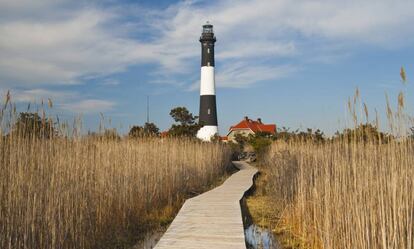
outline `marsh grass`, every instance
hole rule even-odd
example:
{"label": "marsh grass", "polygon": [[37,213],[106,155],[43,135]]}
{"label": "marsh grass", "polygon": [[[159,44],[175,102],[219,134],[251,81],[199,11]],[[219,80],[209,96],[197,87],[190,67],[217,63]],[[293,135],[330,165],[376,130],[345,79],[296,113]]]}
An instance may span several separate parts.
{"label": "marsh grass", "polygon": [[381,145],[373,144],[342,144],[337,142],[320,145],[308,143],[276,144],[272,145],[272,155],[269,159],[270,168],[268,172],[272,180],[268,187],[276,200],[285,208],[281,223],[290,229],[302,242],[303,248],[413,248],[414,206],[414,171],[413,144],[408,141]]}
{"label": "marsh grass", "polygon": [[[277,214],[275,218],[261,214],[264,219],[269,218],[268,224],[277,234],[285,234],[281,238],[289,248],[319,248],[332,249],[336,248],[381,249],[414,249],[414,140],[405,133],[412,121],[404,112],[404,95],[400,92],[397,110],[393,111],[387,98],[388,131],[392,136],[383,137],[373,133],[355,132],[348,136],[329,139],[322,144],[307,140],[293,139],[287,142],[277,141],[272,144],[262,169],[266,176],[262,194],[258,198],[266,198],[263,206],[273,209]],[[349,101],[349,107],[354,127],[361,125],[358,113],[359,90],[353,100]],[[361,112],[365,114],[365,120],[368,120],[368,108],[364,104]]]}
{"label": "marsh grass", "polygon": [[[15,109],[10,103],[8,94],[0,118],[1,129],[0,146],[0,249],[44,248],[127,248],[133,244],[152,228],[168,224],[181,205],[185,198],[204,191],[225,175],[226,169],[230,164],[230,150],[223,145],[212,143],[203,143],[189,139],[170,139],[150,138],[145,139],[111,138],[103,136],[82,136],[73,128],[68,132],[68,125],[59,128],[60,134],[48,137],[23,135],[21,131],[13,129],[13,123],[16,119]],[[45,118],[41,111],[42,120],[50,120]]]}

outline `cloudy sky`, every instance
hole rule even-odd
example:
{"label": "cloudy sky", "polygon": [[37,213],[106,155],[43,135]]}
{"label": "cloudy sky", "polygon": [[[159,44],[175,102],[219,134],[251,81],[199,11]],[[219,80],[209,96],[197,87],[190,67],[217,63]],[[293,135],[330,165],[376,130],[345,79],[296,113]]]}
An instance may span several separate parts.
{"label": "cloudy sky", "polygon": [[[42,99],[52,98],[54,106],[50,113],[68,119],[82,113],[86,129],[96,130],[101,112],[113,126],[125,131],[132,125],[145,123],[146,117],[146,96],[150,96],[150,119],[164,130],[172,124],[168,111],[177,106],[185,106],[193,112],[198,113],[199,98],[200,50],[199,38],[202,25],[208,20],[213,24],[216,37],[216,76],[219,123],[221,133],[225,134],[229,126],[246,116],[292,128],[321,128],[329,134],[343,126],[347,118],[346,102],[358,86],[369,108],[383,113],[386,91],[392,101],[401,89],[407,92],[408,107],[414,105],[413,89],[410,80],[414,67],[414,0],[339,1],[271,0],[170,1],[94,0],[87,1],[51,0],[0,0],[0,95],[10,89],[14,102],[22,108],[30,102],[40,103]],[[405,66],[409,80],[406,87],[401,84],[399,74],[400,66]]]}

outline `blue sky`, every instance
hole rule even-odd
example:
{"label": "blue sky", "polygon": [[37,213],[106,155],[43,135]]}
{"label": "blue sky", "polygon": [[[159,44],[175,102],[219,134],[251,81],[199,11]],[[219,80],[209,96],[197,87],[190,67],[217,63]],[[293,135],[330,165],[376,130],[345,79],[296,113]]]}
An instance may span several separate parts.
{"label": "blue sky", "polygon": [[[345,126],[347,118],[346,100],[359,88],[372,113],[375,107],[384,117],[386,91],[394,105],[399,91],[406,91],[408,112],[412,114],[414,101],[413,88],[410,81],[414,66],[414,2],[401,0],[352,1],[290,1],[286,0],[214,1],[103,1],[1,0],[0,7],[0,95],[10,89],[14,102],[22,108],[29,102],[41,103],[41,99],[52,98],[55,107],[49,112],[68,120],[81,113],[86,129],[96,130],[102,112],[109,123],[124,132],[132,125],[142,125],[146,119],[146,95],[150,96],[150,119],[163,130],[171,126],[170,109],[177,106],[185,106],[194,113],[198,113],[200,65],[200,45],[198,41],[202,25],[208,20],[214,25],[216,37],[216,76],[219,128],[224,135],[230,126],[247,116],[294,129],[320,128],[329,134]],[[399,73],[401,65],[407,69],[408,85],[401,84]]]}

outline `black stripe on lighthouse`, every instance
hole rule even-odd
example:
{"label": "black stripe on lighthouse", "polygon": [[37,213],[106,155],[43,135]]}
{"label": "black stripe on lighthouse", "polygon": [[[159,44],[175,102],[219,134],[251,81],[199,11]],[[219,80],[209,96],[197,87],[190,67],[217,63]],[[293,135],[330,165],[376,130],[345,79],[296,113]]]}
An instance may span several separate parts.
{"label": "black stripe on lighthouse", "polygon": [[214,43],[210,41],[202,41],[202,51],[201,64],[202,68],[204,66],[210,66],[214,67],[215,66],[214,53]]}
{"label": "black stripe on lighthouse", "polygon": [[200,38],[201,45],[202,49],[201,64],[202,68],[204,66],[210,66],[214,67],[215,66],[214,53],[214,44],[216,41],[216,39],[213,32],[213,25],[209,24],[205,24],[207,25],[203,25],[203,32]]}
{"label": "black stripe on lighthouse", "polygon": [[214,95],[201,95],[200,98],[200,109],[199,120],[201,125],[206,125],[217,126],[218,124],[217,120],[216,101],[216,96]]}

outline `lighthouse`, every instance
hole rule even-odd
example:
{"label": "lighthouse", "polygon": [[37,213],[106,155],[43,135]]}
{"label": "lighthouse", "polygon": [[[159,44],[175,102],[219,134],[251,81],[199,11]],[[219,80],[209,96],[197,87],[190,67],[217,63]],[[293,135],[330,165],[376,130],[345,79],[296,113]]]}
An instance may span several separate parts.
{"label": "lighthouse", "polygon": [[213,26],[208,21],[203,27],[201,36],[199,40],[201,43],[201,69],[200,92],[200,99],[199,122],[202,126],[200,130],[196,133],[198,138],[205,141],[210,141],[211,137],[218,133],[217,111],[216,107],[215,84],[215,75],[214,68],[215,64],[214,55],[214,47],[216,40],[213,30]]}

